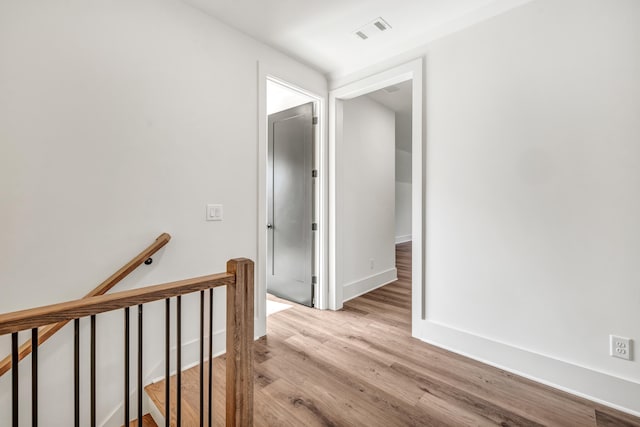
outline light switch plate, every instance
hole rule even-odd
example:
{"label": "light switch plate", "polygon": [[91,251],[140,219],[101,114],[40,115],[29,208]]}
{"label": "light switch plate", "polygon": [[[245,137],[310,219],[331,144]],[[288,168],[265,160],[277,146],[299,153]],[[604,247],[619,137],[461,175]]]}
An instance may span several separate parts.
{"label": "light switch plate", "polygon": [[206,210],[206,220],[209,221],[222,221],[223,219],[223,205],[219,204],[208,204]]}

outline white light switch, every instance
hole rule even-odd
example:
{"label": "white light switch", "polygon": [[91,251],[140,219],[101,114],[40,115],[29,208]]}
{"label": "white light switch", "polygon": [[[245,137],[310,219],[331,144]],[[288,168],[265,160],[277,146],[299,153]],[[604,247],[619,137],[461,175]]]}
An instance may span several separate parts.
{"label": "white light switch", "polygon": [[217,204],[209,204],[207,205],[206,216],[206,220],[209,221],[222,221],[223,219],[223,205]]}

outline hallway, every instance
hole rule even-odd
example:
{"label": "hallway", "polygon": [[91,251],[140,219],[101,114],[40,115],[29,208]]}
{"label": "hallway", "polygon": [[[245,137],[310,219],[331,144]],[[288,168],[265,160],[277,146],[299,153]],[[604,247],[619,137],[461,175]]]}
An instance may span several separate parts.
{"label": "hallway", "polygon": [[[268,335],[255,342],[255,426],[364,426],[369,427],[416,426],[575,426],[640,427],[640,420],[617,411],[514,375],[419,341],[410,336],[411,272],[411,243],[396,246],[398,281],[347,302],[341,312],[322,311],[295,304],[268,317]],[[198,367],[185,371],[183,391],[185,425],[197,425],[198,403]],[[224,355],[214,361],[214,425],[224,426]],[[159,407],[163,407],[163,381],[146,388]]]}

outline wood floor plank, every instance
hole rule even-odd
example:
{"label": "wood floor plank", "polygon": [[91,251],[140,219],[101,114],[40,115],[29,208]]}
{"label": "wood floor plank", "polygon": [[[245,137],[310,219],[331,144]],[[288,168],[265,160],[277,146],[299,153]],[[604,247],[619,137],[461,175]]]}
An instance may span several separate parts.
{"label": "wood floor plank", "polygon": [[637,420],[634,420],[634,418],[626,414],[620,414],[620,413],[613,415],[609,411],[605,410],[600,410],[596,409],[595,412],[596,422],[598,427],[637,427],[638,425]]}
{"label": "wood floor plank", "polygon": [[[142,424],[141,422],[140,427],[158,427],[154,420],[153,419],[150,414],[145,414],[142,419]],[[138,421],[139,420],[135,420],[130,422],[129,427],[137,427],[139,426]]]}
{"label": "wood floor plank", "polygon": [[391,365],[391,369],[404,379],[408,379],[408,383],[415,382],[420,390],[427,394],[438,397],[442,400],[448,401],[493,422],[497,425],[534,426],[538,427],[543,425],[529,418],[526,418],[504,407],[494,403],[475,394],[470,393],[463,388],[454,387],[442,381],[437,380],[420,372],[412,370],[399,363]]}
{"label": "wood floor plank", "polygon": [[444,425],[455,427],[464,427],[468,426],[485,427],[495,426],[495,423],[489,420],[485,417],[469,411],[448,400],[440,398],[430,393],[425,393],[418,403],[417,407],[421,410],[431,413],[438,416],[438,421]]}
{"label": "wood floor plank", "polygon": [[[345,418],[342,425],[370,425],[372,418],[384,426],[433,425],[431,414],[423,411],[419,411],[394,396],[382,391],[377,384],[372,384],[350,374],[348,370],[343,367],[337,367],[333,361],[326,361],[312,353],[308,353],[291,348],[283,357],[285,363],[272,361],[270,366],[261,367],[279,375],[302,379],[303,386],[313,385],[341,396],[350,409],[340,414]],[[363,410],[365,415],[361,418],[355,417],[356,411],[361,414]]]}
{"label": "wood floor plank", "polygon": [[[402,343],[390,338],[390,334],[378,333],[375,340],[370,340],[366,337],[355,338],[369,346],[369,351],[381,360],[390,360],[398,365],[423,374],[435,380],[441,381],[451,386],[464,389],[478,397],[503,406],[505,409],[540,422],[551,422],[556,425],[563,425],[563,420],[570,419],[583,425],[594,425],[593,412],[575,397],[564,393],[556,395],[554,390],[529,380],[513,381],[510,374],[496,369],[489,371],[484,366],[463,357],[448,355],[435,347],[425,348],[420,341]],[[548,411],[544,419],[538,419],[540,405],[544,406]],[[457,360],[452,365],[452,360]],[[551,394],[554,398],[550,399]]]}
{"label": "wood floor plank", "polygon": [[344,400],[338,399],[325,389],[314,386],[313,384],[305,386],[301,384],[295,385],[283,378],[277,381],[264,390],[273,400],[281,403],[290,415],[292,419],[298,420],[299,425],[311,426],[336,426],[341,425],[340,414],[350,409],[344,405]]}

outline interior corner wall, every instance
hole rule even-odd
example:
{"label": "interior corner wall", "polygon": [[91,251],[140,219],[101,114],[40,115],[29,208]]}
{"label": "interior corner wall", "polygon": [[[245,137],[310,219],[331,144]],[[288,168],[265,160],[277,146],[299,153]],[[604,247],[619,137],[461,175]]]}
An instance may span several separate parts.
{"label": "interior corner wall", "polygon": [[640,357],[630,362],[609,356],[609,333],[640,340],[640,224],[640,25],[640,2],[632,0],[538,0],[426,46],[426,320],[422,329],[423,339],[559,387],[640,414]]}
{"label": "interior corner wall", "polygon": [[394,219],[395,203],[395,113],[365,96],[342,102],[342,137],[338,148],[337,163],[337,196],[338,210],[336,222],[338,226],[338,285],[344,287],[343,297],[345,301],[367,292],[396,279],[395,258],[395,223]]}
{"label": "interior corner wall", "polygon": [[411,113],[396,112],[395,117],[395,138],[396,142],[395,159],[395,237],[396,243],[404,243],[412,240],[412,187],[411,183],[412,177],[412,157],[411,153],[397,147],[411,147]]}
{"label": "interior corner wall", "polygon": [[[82,297],[163,232],[173,235],[169,244],[154,256],[152,265],[140,267],[115,289],[119,290],[224,271],[226,260],[236,257],[256,258],[257,220],[257,62],[264,61],[297,76],[303,86],[318,93],[327,93],[325,76],[226,26],[182,2],[170,0],[63,1],[7,0],[0,2],[0,237],[0,313]],[[98,315],[98,382],[100,389],[98,419],[109,425],[122,425],[121,417],[109,418],[121,402],[121,384],[112,378],[122,378],[122,315]],[[72,334],[68,327],[40,348],[42,396],[72,395]],[[163,354],[163,325],[152,320],[164,311],[152,304],[145,312],[145,377],[148,381]],[[73,399],[40,399],[40,414],[52,425],[71,425]],[[198,296],[183,299],[183,343],[191,343],[198,338]],[[10,375],[0,377],[0,425],[10,425]],[[30,420],[27,360],[21,366],[21,422]],[[214,331],[217,335],[225,329],[225,291],[216,289]],[[224,221],[205,222],[206,203],[224,204]],[[0,353],[9,354],[8,338],[1,337]],[[186,351],[183,355],[185,365],[194,362]],[[90,378],[85,364],[80,378]],[[83,321],[82,336],[88,331]]]}

